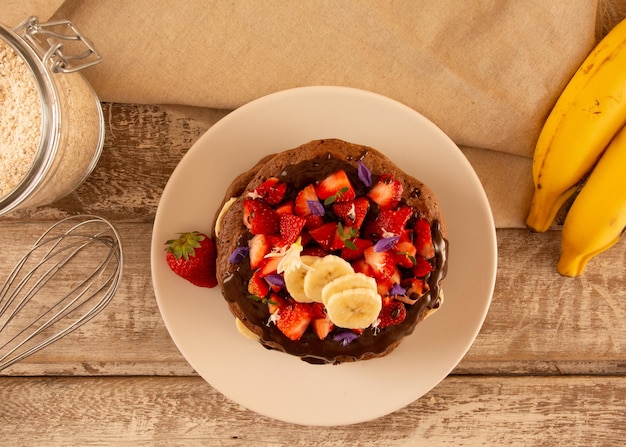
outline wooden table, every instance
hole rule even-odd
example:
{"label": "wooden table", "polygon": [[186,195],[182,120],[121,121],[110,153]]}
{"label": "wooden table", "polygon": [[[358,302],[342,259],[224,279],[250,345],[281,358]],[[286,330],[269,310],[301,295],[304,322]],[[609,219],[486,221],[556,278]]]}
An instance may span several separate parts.
{"label": "wooden table", "polygon": [[52,222],[74,213],[93,213],[111,220],[122,235],[125,258],[124,282],[111,303],[97,318],[54,345],[0,373],[0,446],[132,445],[139,446],[201,445],[246,446],[403,446],[427,444],[441,446],[618,446],[626,440],[626,281],[624,274],[626,239],[591,263],[583,278],[565,279],[554,272],[560,244],[559,231],[536,235],[523,229],[501,229],[497,230],[499,262],[495,292],[489,314],[472,348],[450,376],[420,399],[391,415],[358,425],[324,428],[292,425],[260,416],[225,398],[195,373],[174,345],[159,315],[151,282],[149,251],[152,226],[161,191],[182,156],[207,127],[204,123],[157,106],[104,104],[107,132],[104,153],[94,173],[75,193],[47,208],[18,212],[0,219],[0,278],[3,282],[16,260]]}

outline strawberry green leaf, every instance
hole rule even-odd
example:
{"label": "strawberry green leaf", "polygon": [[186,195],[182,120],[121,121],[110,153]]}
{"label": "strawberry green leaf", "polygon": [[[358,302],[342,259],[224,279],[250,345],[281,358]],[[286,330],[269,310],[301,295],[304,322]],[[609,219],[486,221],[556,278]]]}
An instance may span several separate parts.
{"label": "strawberry green leaf", "polygon": [[343,194],[347,193],[350,189],[349,187],[344,187],[339,190],[336,194],[329,197],[324,201],[324,205],[326,206],[330,205],[340,198]]}
{"label": "strawberry green leaf", "polygon": [[278,305],[279,303],[276,302],[268,298],[258,297],[260,296],[254,295],[247,295],[247,298],[260,302],[264,304]]}
{"label": "strawberry green leaf", "polygon": [[416,258],[408,252],[404,251],[405,252],[397,252],[396,254],[400,256],[406,256],[413,265],[415,265],[417,262]]}
{"label": "strawberry green leaf", "polygon": [[346,247],[353,250],[357,250],[358,248],[354,242],[348,239],[347,238],[344,242],[345,247]]}
{"label": "strawberry green leaf", "polygon": [[357,236],[358,230],[354,228],[350,228],[349,231],[345,230],[343,226],[340,221],[337,226],[337,231],[339,235],[345,246],[351,249],[356,250],[357,246],[351,239]]}
{"label": "strawberry green leaf", "polygon": [[198,231],[179,233],[179,238],[166,241],[166,251],[173,254],[176,259],[184,258],[188,262],[190,255],[192,258],[195,254],[195,248],[199,248],[201,246],[200,242],[204,240],[206,236]]}

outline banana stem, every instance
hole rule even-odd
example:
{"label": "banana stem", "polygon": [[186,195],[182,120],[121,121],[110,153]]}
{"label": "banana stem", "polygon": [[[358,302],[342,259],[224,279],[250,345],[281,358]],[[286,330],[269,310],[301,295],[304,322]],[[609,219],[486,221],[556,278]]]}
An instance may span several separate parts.
{"label": "banana stem", "polygon": [[529,229],[536,232],[544,232],[548,230],[555,219],[557,214],[561,208],[577,189],[577,184],[561,194],[549,192],[544,189],[536,188],[531,203],[529,213],[526,220],[526,224]]}

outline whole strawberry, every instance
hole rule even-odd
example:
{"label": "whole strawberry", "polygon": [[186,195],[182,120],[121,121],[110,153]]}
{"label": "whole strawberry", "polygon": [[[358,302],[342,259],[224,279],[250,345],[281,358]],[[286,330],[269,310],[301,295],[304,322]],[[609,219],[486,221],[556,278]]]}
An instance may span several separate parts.
{"label": "whole strawberry", "polygon": [[181,277],[187,280],[197,286],[211,288],[217,286],[216,271],[216,253],[214,241],[206,235],[197,231],[181,233],[178,239],[174,239],[166,241],[166,260],[171,270]]}

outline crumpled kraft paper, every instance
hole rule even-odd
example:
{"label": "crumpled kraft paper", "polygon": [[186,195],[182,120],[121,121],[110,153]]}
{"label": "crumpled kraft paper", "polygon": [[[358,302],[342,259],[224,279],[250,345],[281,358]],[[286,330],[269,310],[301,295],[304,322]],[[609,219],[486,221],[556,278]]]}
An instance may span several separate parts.
{"label": "crumpled kraft paper", "polygon": [[498,227],[522,227],[532,192],[531,157],[541,125],[560,92],[594,44],[597,0],[577,0],[542,2],[526,0],[485,0],[309,1],[290,0],[278,1],[111,0],[11,1],[0,6],[4,24],[14,25],[23,18],[7,12],[12,4],[41,18],[69,19],[89,38],[103,55],[103,63],[83,71],[102,101],[177,105],[191,115],[204,108],[232,110],[256,98],[282,89],[310,85],[344,85],[377,92],[410,106],[434,122],[460,146],[483,183]]}

